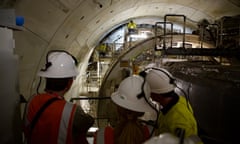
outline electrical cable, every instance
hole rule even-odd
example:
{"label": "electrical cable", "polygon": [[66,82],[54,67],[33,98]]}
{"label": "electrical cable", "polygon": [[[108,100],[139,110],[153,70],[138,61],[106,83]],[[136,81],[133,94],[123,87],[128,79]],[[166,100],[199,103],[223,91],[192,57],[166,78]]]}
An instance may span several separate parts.
{"label": "electrical cable", "polygon": [[183,94],[186,100],[187,106],[187,107],[191,113],[192,113],[192,112],[189,105],[190,99],[188,94],[186,94],[186,92],[176,84],[175,83],[176,88],[178,88]]}
{"label": "electrical cable", "polygon": [[157,115],[155,122],[155,125],[154,123],[153,128],[150,134],[150,138],[153,134],[156,127],[157,129],[158,125],[158,119],[160,112],[155,106],[151,103],[150,102],[146,97],[145,93],[144,92],[144,86],[146,81],[145,76],[146,78],[146,73],[147,72],[143,71],[139,74],[142,78],[143,76],[143,82],[141,86],[141,93],[137,95],[138,100],[139,99],[143,97],[144,97],[144,99],[149,105],[151,107],[154,109]]}
{"label": "electrical cable", "polygon": [[40,76],[39,82],[37,88],[37,94],[39,94],[39,90],[41,83],[42,78]]}

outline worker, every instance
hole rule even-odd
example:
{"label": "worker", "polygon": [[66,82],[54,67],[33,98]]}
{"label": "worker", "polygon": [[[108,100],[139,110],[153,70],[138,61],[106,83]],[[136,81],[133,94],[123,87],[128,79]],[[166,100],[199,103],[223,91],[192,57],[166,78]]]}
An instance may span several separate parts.
{"label": "worker", "polygon": [[195,137],[191,136],[193,137],[181,138],[177,137],[174,135],[170,133],[163,133],[158,136],[153,137],[142,144],[201,144],[202,142],[200,138],[199,137]]}
{"label": "worker", "polygon": [[161,108],[158,119],[158,128],[155,132],[156,136],[157,135],[164,133],[170,133],[176,136],[180,136],[178,135],[184,134],[184,137],[188,137],[192,135],[198,135],[198,132],[197,123],[193,113],[193,110],[188,100],[183,96],[179,96],[174,90],[176,86],[174,82],[175,79],[173,77],[166,69],[154,67],[149,67],[144,71],[139,74],[143,76],[144,76],[146,80],[149,84],[151,89],[151,96],[152,100],[158,103],[160,108]]}
{"label": "worker", "polygon": [[128,30],[129,34],[135,33],[136,31],[137,26],[136,23],[132,22],[134,21],[132,19],[127,25]]}
{"label": "worker", "polygon": [[98,49],[99,53],[100,58],[101,57],[105,57],[107,52],[107,44],[105,43],[101,43]]}
{"label": "worker", "polygon": [[[94,140],[94,144],[141,144],[145,141],[150,138],[151,128],[141,122],[140,117],[144,116],[144,112],[154,112],[149,98],[150,96],[150,89],[148,84],[144,82],[143,78],[137,75],[133,75],[124,79],[120,84],[118,88],[117,92],[115,92],[111,95],[111,99],[114,104],[116,104],[119,120],[115,127],[108,126],[103,129],[99,129],[96,133]],[[143,98],[145,96],[146,100]]]}
{"label": "worker", "polygon": [[73,144],[77,143],[86,144],[88,143],[86,136],[87,130],[94,124],[94,120],[91,116],[84,112],[82,108],[75,104],[68,102],[64,99],[64,95],[70,88],[72,84],[74,79],[78,74],[76,66],[77,63],[75,58],[69,53],[65,51],[50,51],[47,56],[47,62],[45,68],[39,71],[38,76],[45,78],[46,80],[45,92],[34,95],[29,101],[26,108],[25,115],[24,133],[25,133],[27,144]]}
{"label": "worker", "polygon": [[133,69],[132,67],[133,71],[134,72],[132,73],[137,75],[139,72],[139,65],[135,63],[133,63]]}

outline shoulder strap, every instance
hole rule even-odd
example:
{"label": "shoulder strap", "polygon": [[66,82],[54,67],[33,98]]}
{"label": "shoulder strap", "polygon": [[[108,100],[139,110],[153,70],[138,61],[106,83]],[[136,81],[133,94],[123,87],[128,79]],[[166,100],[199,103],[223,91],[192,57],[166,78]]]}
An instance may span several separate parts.
{"label": "shoulder strap", "polygon": [[30,129],[30,133],[31,135],[32,131],[34,128],[37,122],[41,115],[48,106],[52,103],[57,100],[59,100],[59,98],[55,97],[53,98],[52,98],[45,103],[36,114],[32,121],[31,120]]}

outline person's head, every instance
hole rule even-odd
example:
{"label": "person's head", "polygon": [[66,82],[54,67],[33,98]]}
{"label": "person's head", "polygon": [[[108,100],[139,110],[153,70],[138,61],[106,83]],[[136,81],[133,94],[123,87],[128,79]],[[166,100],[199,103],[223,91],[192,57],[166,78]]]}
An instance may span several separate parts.
{"label": "person's head", "polygon": [[133,75],[124,79],[120,84],[117,90],[117,91],[112,94],[111,98],[114,103],[119,106],[133,111],[140,112],[152,112],[153,110],[152,108],[144,98],[145,97],[150,103],[150,88],[148,84],[149,83],[144,82],[144,79],[141,77],[137,75]]}
{"label": "person's head", "polygon": [[150,88],[148,84],[144,82],[143,78],[139,76],[135,75],[126,78],[121,82],[118,88],[117,92],[113,93],[111,97],[112,100],[117,106],[119,118],[119,122],[116,126],[114,132],[114,139],[116,144],[123,144],[121,143],[128,144],[140,144],[145,141],[144,133],[144,129],[142,125],[138,120],[139,117],[143,116],[144,112],[152,112],[153,110],[149,104],[145,101],[144,96],[145,94],[146,99],[150,101],[149,99],[150,95]]}
{"label": "person's head", "polygon": [[172,75],[165,69],[161,68],[151,68],[153,69],[149,69],[146,76],[146,80],[149,84],[151,89],[151,97],[154,101],[158,101],[158,102],[165,98],[170,97],[174,95],[174,87],[175,89],[174,83],[174,79]]}
{"label": "person's head", "polygon": [[58,50],[60,51],[50,51],[47,55],[45,69],[41,69],[38,73],[38,76],[45,78],[46,78],[46,85],[45,90],[48,91],[67,91],[71,87],[73,80],[78,74],[77,67],[76,68],[77,63],[76,59],[70,54],[68,52]]}

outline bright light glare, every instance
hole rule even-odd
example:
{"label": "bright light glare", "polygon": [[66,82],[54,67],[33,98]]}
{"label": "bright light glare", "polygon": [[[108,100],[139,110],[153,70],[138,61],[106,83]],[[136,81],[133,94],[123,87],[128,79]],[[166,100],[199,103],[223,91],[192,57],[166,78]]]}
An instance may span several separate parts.
{"label": "bright light glare", "polygon": [[89,132],[95,132],[99,129],[96,127],[90,127],[88,131]]}
{"label": "bright light glare", "polygon": [[134,34],[129,37],[136,38],[147,38],[148,37],[146,33],[143,33],[139,34]]}

